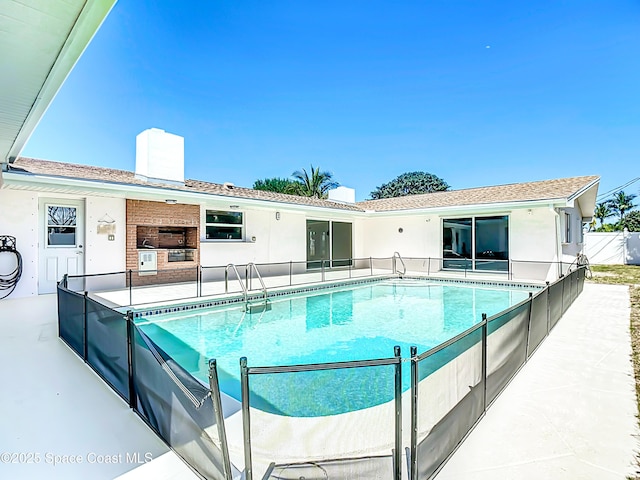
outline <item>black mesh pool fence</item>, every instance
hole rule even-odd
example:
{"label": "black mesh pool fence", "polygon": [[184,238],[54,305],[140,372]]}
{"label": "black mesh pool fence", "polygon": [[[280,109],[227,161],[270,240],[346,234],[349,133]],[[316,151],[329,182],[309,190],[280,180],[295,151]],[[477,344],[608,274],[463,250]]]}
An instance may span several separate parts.
{"label": "black mesh pool fence", "polygon": [[211,390],[194,378],[161,349],[138,328],[134,327],[134,345],[133,362],[135,393],[134,408],[156,433],[162,438],[190,465],[205,479],[224,480],[229,456],[224,451],[225,446],[216,440],[219,436]]}
{"label": "black mesh pool fence", "polygon": [[413,479],[429,478],[434,474],[462,440],[484,412],[485,406],[484,394],[486,345],[486,320],[444,343],[418,356],[416,347],[412,347],[412,377],[411,388],[412,404],[411,455],[410,468]]}
{"label": "black mesh pool fence", "polygon": [[526,361],[527,357],[527,341],[531,299],[528,299],[510,308],[504,312],[493,316],[487,320],[487,375],[486,384],[488,404],[491,404]]}
{"label": "black mesh pool fence", "polygon": [[527,356],[530,357],[548,334],[549,330],[548,312],[549,306],[549,289],[546,288],[535,295],[532,299],[529,332],[529,339],[527,349]]}
{"label": "black mesh pool fence", "polygon": [[217,373],[214,360],[209,365],[210,385],[206,385],[197,380],[134,325],[131,312],[124,313],[111,309],[84,295],[69,290],[59,283],[58,291],[59,335],[112,389],[128,402],[146,423],[202,478],[214,480],[230,480],[239,476],[239,472],[231,466],[226,441]]}
{"label": "black mesh pool fence", "polygon": [[85,296],[86,325],[85,329],[86,335],[86,362],[126,401],[130,400],[129,381],[129,356],[127,322],[127,316],[109,308]]}
{"label": "black mesh pool fence", "polygon": [[[241,359],[242,416],[245,463],[244,480],[252,480],[257,470],[263,479],[400,479],[402,439],[402,361],[398,346],[394,358],[322,364],[264,367],[250,367]],[[585,268],[571,271],[524,301],[479,323],[450,340],[419,355],[414,346],[411,352],[411,445],[408,451],[410,480],[429,479],[434,477],[490,406],[537,348],[584,288]],[[134,325],[131,312],[123,313],[102,305],[97,299],[69,290],[62,281],[58,286],[59,336],[126,400],[152,429],[203,478],[217,480],[236,478],[240,473],[230,464],[215,362],[209,364],[210,382],[208,386],[195,378]]]}
{"label": "black mesh pool fence", "polygon": [[488,319],[483,315],[483,322],[443,344],[418,356],[416,348],[412,346],[411,413],[412,437],[409,452],[409,468],[410,480],[432,479],[437,474],[479,420],[490,405],[505,388],[583,289],[585,274],[583,266],[563,277],[528,299]]}
{"label": "black mesh pool fence", "polygon": [[241,358],[241,381],[245,462],[245,479],[320,479],[345,480],[360,479],[401,480],[401,410],[402,381],[400,348],[395,346],[395,357],[385,359],[279,367],[248,367],[246,358]]}

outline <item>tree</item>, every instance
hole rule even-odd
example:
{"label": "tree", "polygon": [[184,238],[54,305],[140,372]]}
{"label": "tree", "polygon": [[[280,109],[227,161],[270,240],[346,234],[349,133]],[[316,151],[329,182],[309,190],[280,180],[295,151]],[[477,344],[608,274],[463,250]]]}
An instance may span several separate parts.
{"label": "tree", "polygon": [[330,189],[336,188],[339,184],[333,180],[333,176],[329,171],[320,172],[319,168],[314,168],[312,164],[310,174],[304,169],[293,172],[292,176],[295,180],[288,188],[286,193],[302,196],[321,198],[326,198]]}
{"label": "tree", "polygon": [[395,179],[376,188],[370,195],[372,199],[377,199],[398,197],[417,194],[432,193],[438,191],[442,191],[449,190],[449,185],[443,180],[437,176],[426,172],[409,172],[400,175]]}
{"label": "tree", "polygon": [[611,206],[612,210],[618,214],[621,222],[624,218],[626,212],[635,208],[633,201],[637,196],[634,194],[625,195],[624,191],[619,191],[614,194],[612,199],[609,201]]}
{"label": "tree", "polygon": [[620,229],[627,228],[629,232],[640,232],[640,211],[633,211],[628,213],[620,223]]}
{"label": "tree", "polygon": [[276,177],[270,178],[256,180],[253,185],[253,189],[258,190],[275,192],[280,193],[287,193],[287,190],[292,187],[290,186],[295,182],[289,179]]}
{"label": "tree", "polygon": [[610,202],[599,202],[596,206],[594,213],[594,217],[600,221],[600,228],[603,228],[605,219],[613,215]]}

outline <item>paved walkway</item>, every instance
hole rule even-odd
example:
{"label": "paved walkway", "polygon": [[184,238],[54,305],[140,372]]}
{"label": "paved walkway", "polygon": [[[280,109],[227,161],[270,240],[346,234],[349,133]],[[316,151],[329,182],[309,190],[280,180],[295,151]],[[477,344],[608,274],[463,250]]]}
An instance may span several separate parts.
{"label": "paved walkway", "polygon": [[539,480],[570,479],[619,480],[634,472],[634,452],[638,450],[635,395],[629,331],[629,301],[628,288],[623,286],[585,284],[584,292],[570,308],[538,350],[488,411],[486,415],[439,474],[437,480],[472,480],[496,479]]}
{"label": "paved walkway", "polygon": [[[637,430],[635,394],[630,357],[628,290],[624,287],[585,284],[585,290],[534,355],[494,404],[480,423],[438,476],[436,480],[531,479],[624,479],[633,469]],[[26,454],[12,459],[17,463],[0,463],[0,478],[101,479],[139,480],[144,479],[196,479],[195,474],[153,434],[116,394],[57,337],[55,296],[41,296],[36,298],[0,301],[0,377],[4,385],[0,401],[0,453]],[[143,465],[146,455],[153,460]]]}
{"label": "paved walkway", "polygon": [[[0,405],[0,479],[112,479],[129,472],[127,479],[194,479],[198,478],[87,365],[58,338],[56,298],[53,294],[25,299],[0,301],[0,378],[3,384]],[[146,458],[154,460],[141,467]]]}

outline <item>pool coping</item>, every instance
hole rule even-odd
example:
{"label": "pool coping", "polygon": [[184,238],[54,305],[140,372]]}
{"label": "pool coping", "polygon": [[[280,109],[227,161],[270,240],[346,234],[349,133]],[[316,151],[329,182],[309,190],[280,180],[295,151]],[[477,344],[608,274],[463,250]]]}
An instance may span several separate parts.
{"label": "pool coping", "polygon": [[[470,284],[483,286],[516,288],[541,290],[546,286],[534,283],[476,279],[471,278],[465,279],[453,279],[448,277],[426,276],[412,274],[404,275],[382,275],[358,279],[346,279],[327,281],[320,284],[277,287],[267,291],[267,299],[296,294],[327,290],[333,288],[354,285],[361,285],[382,282],[380,281],[402,279],[451,284]],[[245,297],[241,292],[221,297],[203,297],[189,301],[170,305],[146,307],[142,305],[137,308],[125,308],[132,311],[134,318],[138,319],[156,315],[230,305],[241,304],[245,302]],[[263,301],[265,295],[260,291],[254,290],[255,293],[249,293],[246,298],[247,303]]]}

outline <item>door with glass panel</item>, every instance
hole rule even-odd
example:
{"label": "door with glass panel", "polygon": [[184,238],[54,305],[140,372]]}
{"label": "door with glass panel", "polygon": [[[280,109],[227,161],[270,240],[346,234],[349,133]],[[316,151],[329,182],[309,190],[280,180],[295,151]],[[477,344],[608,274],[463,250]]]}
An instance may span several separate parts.
{"label": "door with glass panel", "polygon": [[349,266],[352,262],[352,224],[345,222],[332,222],[331,225],[331,238],[332,250],[331,254],[332,258],[332,266]]}
{"label": "door with glass panel", "polygon": [[84,273],[84,205],[82,201],[59,200],[60,201],[40,199],[40,221],[39,260],[38,291],[41,294],[56,292],[56,283],[66,274],[73,275],[80,275]]}
{"label": "door with glass panel", "polygon": [[475,269],[487,271],[508,271],[509,248],[508,223],[508,216],[496,216],[492,217],[475,217]]}
{"label": "door with glass panel", "polygon": [[330,260],[330,234],[329,221],[315,220],[311,220],[307,219],[306,224],[307,262],[307,268],[321,268],[325,260],[324,266],[328,266],[328,260]]}
{"label": "door with glass panel", "polygon": [[472,227],[473,223],[471,218],[458,218],[454,219],[443,219],[443,268],[454,269],[472,269],[472,246],[473,238]]}
{"label": "door with glass panel", "polygon": [[481,270],[485,271],[506,272],[509,268],[509,228],[507,215],[495,216],[443,219],[443,236],[442,240],[443,252],[443,268],[448,269]]}
{"label": "door with glass panel", "polygon": [[352,224],[347,222],[341,222],[321,220],[313,220],[307,219],[306,224],[307,260],[307,268],[321,268],[324,260],[324,267],[330,267],[347,266],[351,264],[353,244],[352,237]]}

